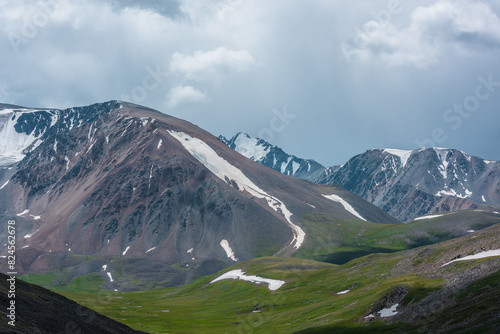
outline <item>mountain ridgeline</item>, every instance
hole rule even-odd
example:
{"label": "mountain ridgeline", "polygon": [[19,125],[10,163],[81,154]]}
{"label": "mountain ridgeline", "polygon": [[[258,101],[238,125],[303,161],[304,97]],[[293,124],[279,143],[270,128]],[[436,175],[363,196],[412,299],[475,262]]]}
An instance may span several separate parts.
{"label": "mountain ridgeline", "polygon": [[258,162],[283,174],[300,178],[311,181],[318,179],[326,168],[313,160],[302,159],[286,153],[280,148],[269,143],[261,139],[253,138],[244,133],[239,133],[230,139],[228,139],[223,136],[219,136],[219,139],[225,143],[231,148],[235,150],[239,153],[252,160]]}
{"label": "mountain ridgeline", "polygon": [[[0,220],[14,222],[16,235],[16,260],[19,328],[0,327],[2,333],[45,333],[72,329],[95,333],[164,332],[189,333],[249,332],[262,333],[372,333],[467,333],[470,328],[487,333],[497,333],[500,326],[499,274],[500,183],[499,163],[476,158],[461,151],[437,148],[416,150],[374,149],[352,158],[345,165],[326,168],[315,162],[289,155],[279,148],[241,133],[230,139],[218,138],[190,123],[139,105],[118,101],[65,109],[39,109],[0,104]],[[8,272],[8,250],[0,251],[0,271]],[[49,291],[24,282],[38,284],[78,301],[83,307]],[[7,229],[0,230],[0,238],[7,240]],[[2,275],[2,290],[10,288]]]}
{"label": "mountain ridgeline", "polygon": [[[73,266],[76,273],[101,272],[111,288],[117,288],[112,270],[123,270],[132,275],[144,275],[148,271],[150,280],[166,285],[179,285],[204,275],[215,272],[236,262],[266,255],[290,255],[314,246],[300,222],[304,215],[316,210],[340,220],[367,221],[383,224],[398,223],[395,219],[375,206],[340,188],[317,185],[278,173],[244,157],[207,132],[187,122],[144,107],[117,101],[63,110],[8,107],[0,110],[3,122],[0,127],[2,165],[0,171],[0,214],[3,219],[15,219],[17,223],[19,264],[20,272],[38,272]],[[116,257],[123,259],[128,266],[126,270],[111,261]],[[83,267],[77,266],[86,261],[92,261]],[[0,231],[1,236],[6,238],[5,231]],[[138,265],[133,259],[142,259]]]}
{"label": "mountain ridgeline", "polygon": [[430,148],[414,150],[382,149],[372,149],[352,158],[343,165],[324,168],[314,161],[301,159],[284,152],[279,148],[259,139],[252,138],[245,134],[240,133],[229,140],[219,137],[232,148],[251,159],[280,172],[320,184],[339,185],[381,208],[402,222],[408,222],[420,216],[433,213],[471,209],[493,211],[498,210],[500,203],[500,163],[471,156],[459,150],[438,148]]}

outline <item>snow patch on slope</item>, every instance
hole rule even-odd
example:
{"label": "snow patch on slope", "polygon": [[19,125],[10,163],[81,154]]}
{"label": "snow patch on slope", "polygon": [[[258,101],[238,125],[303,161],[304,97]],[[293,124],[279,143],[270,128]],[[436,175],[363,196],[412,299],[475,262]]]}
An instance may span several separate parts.
{"label": "snow patch on slope", "polygon": [[286,162],[282,162],[281,169],[280,167],[280,172],[283,174],[285,174],[286,168],[287,168],[289,164],[292,159],[292,157],[288,157]]}
{"label": "snow patch on slope", "polygon": [[451,190],[441,190],[437,192],[435,196],[440,196],[438,197],[445,196],[452,196],[462,198],[468,198],[472,196],[472,192],[470,190],[466,189],[464,189],[465,191],[465,195],[457,193],[454,189],[449,189]]}
{"label": "snow patch on slope", "polygon": [[297,171],[300,167],[300,164],[294,161],[292,161],[292,175],[295,175]]}
{"label": "snow patch on slope", "polygon": [[210,282],[211,284],[221,280],[232,279],[238,279],[250,282],[257,284],[268,284],[268,288],[273,291],[279,289],[286,281],[271,279],[263,278],[258,276],[252,275],[248,276],[240,269],[236,269],[238,270],[233,270],[226,273],[222,275]]}
{"label": "snow patch on slope", "polygon": [[474,255],[472,255],[461,258],[456,259],[442,265],[442,267],[443,267],[450,264],[454,262],[461,261],[472,260],[485,258],[490,257],[500,256],[500,249],[496,249],[498,250],[493,250],[481,252]]}
{"label": "snow patch on slope", "polygon": [[130,246],[127,246],[125,250],[124,250],[122,254],[123,254],[124,257],[130,248]]}
{"label": "snow patch on slope", "polygon": [[6,185],[7,187],[7,184],[11,181],[9,180],[5,182],[0,188],[0,190],[4,188]]}
{"label": "snow patch on slope", "polygon": [[28,213],[29,213],[29,209],[27,209],[22,212],[16,215],[18,216],[19,216],[19,217],[24,215]]}
{"label": "snow patch on slope", "polygon": [[414,221],[423,220],[431,219],[443,216],[445,214],[438,214],[436,215],[432,215],[422,216],[414,219]]}
{"label": "snow patch on slope", "polygon": [[380,317],[384,318],[386,317],[390,317],[396,315],[398,312],[396,310],[399,305],[399,303],[397,303],[389,308],[381,309],[383,310],[379,311]]}
{"label": "snow patch on slope", "polygon": [[391,149],[384,149],[384,152],[397,156],[400,158],[403,169],[405,167],[413,151],[409,150]]}
{"label": "snow patch on slope", "polygon": [[24,236],[24,239],[28,239],[30,238],[40,230],[38,229],[36,230],[31,233]]}
{"label": "snow patch on slope", "polygon": [[169,134],[179,141],[188,152],[205,166],[213,173],[222,180],[231,185],[233,181],[240,191],[245,191],[254,197],[265,199],[270,207],[275,211],[282,214],[291,228],[294,236],[290,245],[294,245],[294,249],[299,249],[303,242],[305,237],[305,232],[298,226],[292,223],[291,218],[292,214],[280,200],[268,194],[256,185],[240,170],[222,158],[207,144],[198,138],[194,138],[183,132],[179,132],[168,130]]}
{"label": "snow patch on slope", "polygon": [[220,244],[226,253],[227,257],[232,259],[233,261],[237,262],[238,260],[235,256],[235,255],[227,240],[223,239],[225,240],[221,240]]}
{"label": "snow patch on slope", "polygon": [[449,163],[446,158],[450,150],[442,148],[433,148],[433,149],[441,162],[441,165],[439,166],[439,170],[442,175],[444,179],[447,179],[447,168],[449,164]]}
{"label": "snow patch on slope", "polygon": [[331,195],[322,195],[326,198],[339,203],[343,205],[344,209],[346,210],[358,218],[364,221],[368,221],[360,215],[352,206],[339,196],[333,194]]}

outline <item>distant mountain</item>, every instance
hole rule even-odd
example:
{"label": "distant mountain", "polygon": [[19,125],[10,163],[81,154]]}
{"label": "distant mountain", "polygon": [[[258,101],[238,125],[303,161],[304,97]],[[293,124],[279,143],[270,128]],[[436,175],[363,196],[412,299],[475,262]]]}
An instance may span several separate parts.
{"label": "distant mountain", "polygon": [[342,166],[328,169],[315,182],[323,184],[337,184],[358,195],[381,208],[395,217],[404,222],[410,221],[420,216],[431,213],[470,209],[493,210],[500,204],[500,163],[481,159],[467,154],[459,150],[436,148],[429,148],[410,151],[391,149],[373,149],[354,157]]}
{"label": "distant mountain", "polygon": [[289,154],[261,139],[253,138],[243,133],[239,133],[229,140],[221,136],[219,138],[236,151],[251,159],[282,173],[311,181],[320,184],[339,185],[381,208],[403,222],[407,222],[424,215],[431,213],[463,210],[468,209],[497,210],[500,203],[500,163],[471,156],[459,150],[436,148],[413,150],[383,149],[373,149],[352,158],[344,165],[325,168],[313,160],[305,160]]}
{"label": "distant mountain", "polygon": [[270,144],[264,140],[251,137],[249,135],[240,132],[229,140],[222,136],[218,138],[225,143],[231,148],[241,154],[250,159],[273,169],[283,174],[307,180],[313,180],[320,177],[321,174],[326,168],[314,160],[308,159],[302,159],[286,153],[280,148]]}
{"label": "distant mountain", "polygon": [[[15,219],[17,223],[19,266],[21,272],[37,272],[77,266],[81,261],[92,261],[87,265],[78,267],[75,273],[100,272],[108,282],[109,288],[120,288],[115,270],[126,267],[120,274],[146,275],[165,286],[183,284],[203,275],[215,272],[236,262],[264,255],[288,255],[313,245],[308,244],[308,232],[301,224],[302,215],[317,211],[353,225],[368,222],[397,224],[394,218],[357,196],[337,187],[321,186],[283,175],[250,160],[232,150],[214,136],[190,123],[138,105],[117,101],[111,101],[84,107],[64,109],[36,109],[4,107],[0,112],[0,220]],[[0,237],[6,239],[7,230],[1,230]],[[0,264],[5,262],[4,254],[0,254]]]}

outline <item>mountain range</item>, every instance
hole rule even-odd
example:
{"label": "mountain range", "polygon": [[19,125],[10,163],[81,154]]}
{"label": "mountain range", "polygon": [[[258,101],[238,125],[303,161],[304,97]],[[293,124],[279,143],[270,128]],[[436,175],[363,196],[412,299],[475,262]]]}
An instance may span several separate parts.
{"label": "mountain range", "polygon": [[[193,124],[146,107],[116,100],[87,106],[64,109],[27,108],[0,104],[0,220],[15,221],[16,245],[16,269],[19,280],[42,285],[131,328],[124,327],[96,313],[100,323],[91,332],[109,326],[111,330],[190,333],[237,332],[285,333],[372,332],[457,332],[471,326],[493,333],[500,328],[499,307],[498,290],[499,164],[470,156],[458,150],[432,148],[409,151],[376,148],[354,157],[344,165],[326,168],[313,161],[291,156],[275,146],[241,133],[230,139],[216,137]],[[25,307],[54,307],[83,308],[41,288],[20,282],[18,286]],[[0,254],[0,271],[8,272],[9,254],[5,248]],[[42,317],[36,317],[36,329],[42,333],[47,329]],[[63,312],[60,325],[75,318],[71,312]],[[22,317],[22,326],[29,326],[29,314]],[[2,229],[0,237],[7,241],[9,231]]]}
{"label": "mountain range", "polygon": [[461,150],[438,148],[425,148],[414,150],[386,149],[372,149],[353,157],[343,165],[326,168],[312,160],[302,159],[284,152],[279,148],[259,139],[253,138],[243,133],[239,133],[229,140],[221,136],[219,138],[233,149],[251,159],[282,173],[305,179],[320,184],[337,184],[379,207],[402,222],[408,222],[418,217],[428,214],[469,209],[494,211],[498,209],[500,202],[500,163],[471,156]]}
{"label": "mountain range", "polygon": [[[235,262],[266,255],[289,255],[312,246],[307,243],[307,231],[302,228],[299,221],[304,214],[315,211],[340,219],[388,224],[398,223],[395,219],[375,206],[340,188],[318,185],[278,173],[244,157],[207,132],[187,122],[144,107],[118,101],[62,110],[52,109],[34,109],[6,106],[0,112],[2,122],[0,129],[2,166],[0,170],[0,214],[5,220],[14,218],[17,222],[19,265],[24,272],[44,271],[81,264],[77,257],[125,258],[130,272],[140,276],[144,268],[156,268],[150,279],[168,285],[182,284],[204,275],[215,272]],[[90,265],[75,268],[76,273],[99,271],[103,264],[97,260]],[[132,259],[142,259],[140,267],[133,268]],[[116,283],[109,275],[110,287]]]}

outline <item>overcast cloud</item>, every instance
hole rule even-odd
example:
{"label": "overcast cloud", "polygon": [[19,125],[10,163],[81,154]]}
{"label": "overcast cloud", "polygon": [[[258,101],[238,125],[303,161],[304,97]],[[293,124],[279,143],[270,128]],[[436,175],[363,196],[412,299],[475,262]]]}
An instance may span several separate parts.
{"label": "overcast cloud", "polygon": [[500,160],[500,4],[493,0],[418,0],[408,1],[386,0],[342,1],[260,0],[180,1],[84,0],[12,1],[0,0],[0,102],[29,106],[62,108],[116,99],[142,104],[194,123],[216,135],[231,136],[240,131],[264,138],[298,156],[314,159],[325,165],[341,164],[354,155],[371,148],[387,147],[413,149],[423,145],[456,148],[490,160]]}

